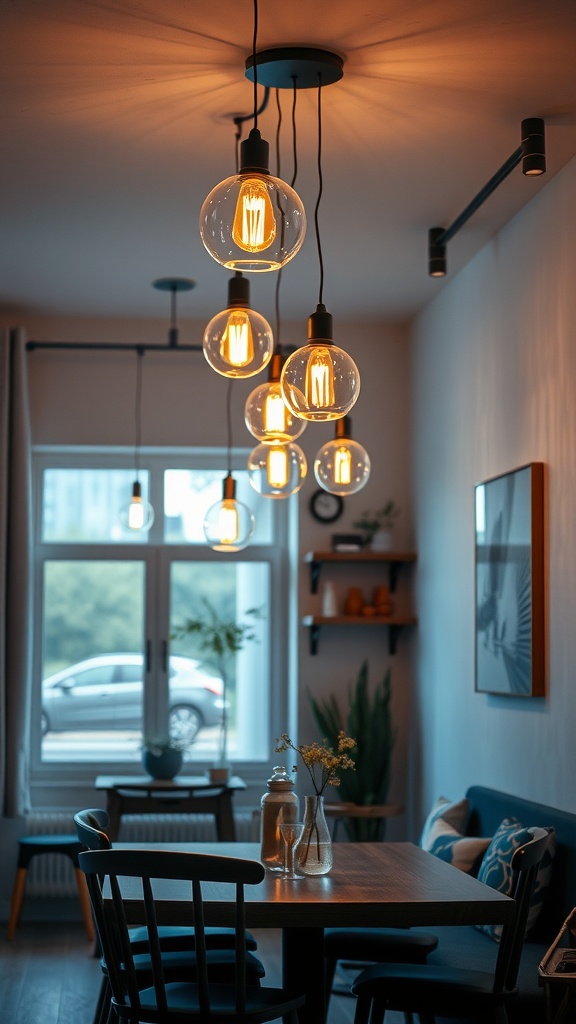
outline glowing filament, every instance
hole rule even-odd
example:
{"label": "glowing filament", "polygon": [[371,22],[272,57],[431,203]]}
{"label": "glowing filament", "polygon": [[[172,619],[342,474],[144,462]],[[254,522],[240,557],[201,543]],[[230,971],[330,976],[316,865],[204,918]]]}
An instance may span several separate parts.
{"label": "glowing filament", "polygon": [[289,476],[289,461],[287,451],[284,446],[275,446],[270,449],[267,455],[266,466],[268,484],[272,487],[277,488],[285,487],[288,482]]}
{"label": "glowing filament", "polygon": [[218,516],[218,530],[220,543],[225,544],[232,544],[238,539],[239,533],[239,519],[235,501],[230,499],[225,499],[222,503]]}
{"label": "glowing filament", "polygon": [[264,402],[263,415],[264,428],[267,433],[272,434],[285,433],[288,425],[288,411],[279,390],[274,391],[270,390]]}
{"label": "glowing filament", "polygon": [[141,497],[134,496],[131,501],[128,511],[128,526],[130,529],[137,530],[142,529],[144,524],[144,508]]}
{"label": "glowing filament", "polygon": [[236,207],[232,231],[233,240],[242,249],[249,252],[258,252],[264,250],[270,246],[276,237],[276,227],[272,203],[264,180],[257,178],[246,178],[242,183]]}
{"label": "glowing filament", "polygon": [[306,400],[309,407],[324,408],[335,405],[333,364],[328,348],[314,346],[314,351],[308,362],[306,377]]}
{"label": "glowing filament", "polygon": [[336,450],[334,460],[334,482],[341,485],[347,485],[351,483],[352,475],[352,456],[349,448],[342,446]]}
{"label": "glowing filament", "polygon": [[254,344],[251,324],[248,315],[241,311],[233,311],[229,317],[220,344],[220,353],[222,357],[229,365],[239,367],[248,365],[254,358]]}

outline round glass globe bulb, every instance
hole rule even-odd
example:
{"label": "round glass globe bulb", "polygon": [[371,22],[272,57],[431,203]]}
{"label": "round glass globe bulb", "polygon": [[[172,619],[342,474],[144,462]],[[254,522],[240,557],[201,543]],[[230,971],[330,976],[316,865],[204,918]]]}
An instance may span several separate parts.
{"label": "round glass globe bulb", "polygon": [[251,452],[248,461],[249,480],[255,491],[265,498],[284,498],[296,493],[301,487],[307,472],[307,463],[303,450],[296,444],[262,443]]}
{"label": "round glass globe bulb", "polygon": [[339,419],[347,413],[357,401],[360,391],[360,375],[355,363],[348,353],[332,343],[312,342],[298,349],[288,357],[282,370],[281,379],[282,394],[289,409],[294,415],[305,420],[324,421]]}
{"label": "round glass globe bulb", "polygon": [[269,381],[256,387],[247,398],[245,405],[245,422],[248,430],[259,441],[265,443],[272,443],[276,441],[287,443],[293,441],[301,435],[306,428],[306,421],[294,416],[284,401],[280,381]]}
{"label": "round glass globe bulb", "polygon": [[270,174],[247,171],[231,176],[215,186],[204,201],[200,213],[200,232],[203,243],[209,254],[221,265],[232,270],[255,272],[276,271],[289,262],[301,248],[306,233],[306,216],[302,200],[291,186]]}
{"label": "round glass globe bulb", "polygon": [[241,550],[247,546],[253,534],[255,526],[255,521],[253,513],[246,505],[232,498],[223,498],[208,509],[204,518],[203,529],[207,542],[214,550],[226,552],[233,552]]}
{"label": "round glass globe bulb", "polygon": [[125,505],[120,509],[118,517],[121,525],[132,532],[148,532],[154,523],[155,514],[152,505],[147,501],[142,498],[141,489],[141,485],[136,481],[133,486],[131,501]]}
{"label": "round glass globe bulb", "polygon": [[325,444],[317,453],[314,464],[314,472],[317,482],[324,490],[337,495],[344,496],[358,492],[363,488],[369,479],[371,464],[368,454],[362,445],[349,438],[337,438]]}
{"label": "round glass globe bulb", "polygon": [[229,307],[214,316],[205,329],[203,340],[203,350],[206,360],[215,371],[226,377],[239,378],[247,378],[260,372],[269,362],[272,356],[274,345],[272,330],[266,319],[255,310],[243,307]]}

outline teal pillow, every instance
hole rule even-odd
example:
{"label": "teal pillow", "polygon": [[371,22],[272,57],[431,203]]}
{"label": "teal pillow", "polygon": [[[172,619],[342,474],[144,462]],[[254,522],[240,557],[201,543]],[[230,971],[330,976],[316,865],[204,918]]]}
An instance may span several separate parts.
{"label": "teal pillow", "polygon": [[[512,859],[516,850],[532,838],[530,831],[514,818],[506,818],[500,824],[482,860],[477,877],[481,881],[506,895],[511,895],[513,882]],[[527,924],[526,935],[532,930],[539,914],[550,878],[556,838],[554,829],[549,829],[549,839],[543,860],[540,866],[532,900]],[[477,929],[489,936],[499,943],[503,926],[499,925],[478,925]]]}
{"label": "teal pillow", "polygon": [[429,841],[428,850],[435,856],[470,874],[476,874],[479,864],[491,841],[490,838],[485,838],[464,836],[440,817],[432,827],[429,833]]}

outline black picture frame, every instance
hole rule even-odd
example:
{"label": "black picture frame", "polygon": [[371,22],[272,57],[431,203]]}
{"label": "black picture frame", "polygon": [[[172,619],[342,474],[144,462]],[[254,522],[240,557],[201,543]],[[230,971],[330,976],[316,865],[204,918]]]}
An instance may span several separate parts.
{"label": "black picture frame", "polygon": [[475,485],[475,688],[477,692],[510,696],[543,697],[546,689],[545,668],[544,518],[544,463],[531,463]]}

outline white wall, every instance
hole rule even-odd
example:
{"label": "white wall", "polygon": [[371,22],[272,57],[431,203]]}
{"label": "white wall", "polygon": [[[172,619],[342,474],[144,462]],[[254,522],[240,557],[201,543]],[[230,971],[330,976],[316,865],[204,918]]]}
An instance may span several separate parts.
{"label": "white wall", "polygon": [[[576,161],[570,162],[441,293],[420,315],[413,330],[414,486],[418,552],[418,715],[413,721],[414,771],[422,786],[423,810],[441,793],[456,798],[475,782],[576,811],[575,675],[576,655],[576,514]],[[542,461],[547,465],[549,560],[549,685],[546,699],[525,699],[488,696],[474,693],[474,483],[530,462]]]}

